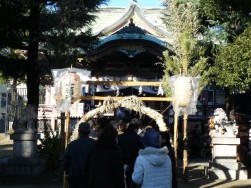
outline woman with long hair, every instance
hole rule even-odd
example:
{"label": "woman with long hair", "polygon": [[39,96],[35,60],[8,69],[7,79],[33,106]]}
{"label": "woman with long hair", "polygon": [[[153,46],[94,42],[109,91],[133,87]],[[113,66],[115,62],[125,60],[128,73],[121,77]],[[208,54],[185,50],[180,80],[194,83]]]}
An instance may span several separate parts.
{"label": "woman with long hair", "polygon": [[89,175],[88,188],[125,188],[124,172],[121,151],[118,145],[117,140],[118,133],[116,129],[112,126],[108,126],[103,129],[93,149],[90,154],[89,163]]}

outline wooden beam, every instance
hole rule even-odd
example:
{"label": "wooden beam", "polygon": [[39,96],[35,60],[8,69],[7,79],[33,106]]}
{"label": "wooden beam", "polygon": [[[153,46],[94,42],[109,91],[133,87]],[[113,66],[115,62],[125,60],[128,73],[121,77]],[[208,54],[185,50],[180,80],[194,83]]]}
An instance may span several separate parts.
{"label": "wooden beam", "polygon": [[[138,97],[140,100],[145,101],[172,101],[172,98],[170,97]],[[101,101],[106,99],[108,97],[106,96],[83,96],[78,99],[83,100],[99,100]],[[116,96],[112,97],[115,100],[121,100],[123,97],[122,96],[114,97]]]}
{"label": "wooden beam", "polygon": [[119,86],[160,86],[162,82],[160,81],[153,82],[143,81],[87,81],[86,84],[93,84],[102,85]]}

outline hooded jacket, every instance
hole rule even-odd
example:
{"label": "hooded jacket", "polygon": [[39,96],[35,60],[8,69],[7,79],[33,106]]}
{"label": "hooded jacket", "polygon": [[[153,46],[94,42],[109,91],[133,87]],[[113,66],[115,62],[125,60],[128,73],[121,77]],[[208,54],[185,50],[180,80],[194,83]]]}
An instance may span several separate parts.
{"label": "hooded jacket", "polygon": [[171,188],[172,186],[172,167],[170,158],[168,155],[168,151],[167,147],[159,148],[150,147],[146,147],[145,149],[139,151],[139,155],[136,160],[134,168],[134,171],[132,175],[132,179],[136,184],[141,185],[141,188]]}

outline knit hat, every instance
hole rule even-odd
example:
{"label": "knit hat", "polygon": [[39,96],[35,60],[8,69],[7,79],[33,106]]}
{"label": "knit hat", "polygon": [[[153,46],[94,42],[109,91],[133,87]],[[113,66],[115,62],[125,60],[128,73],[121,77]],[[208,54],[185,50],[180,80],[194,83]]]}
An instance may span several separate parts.
{"label": "knit hat", "polygon": [[90,124],[86,122],[81,123],[79,125],[78,132],[81,133],[89,134],[91,131]]}
{"label": "knit hat", "polygon": [[160,140],[159,142],[160,134],[158,132],[152,129],[147,131],[146,131],[142,139],[142,141],[145,147],[152,147],[159,148],[160,146]]}

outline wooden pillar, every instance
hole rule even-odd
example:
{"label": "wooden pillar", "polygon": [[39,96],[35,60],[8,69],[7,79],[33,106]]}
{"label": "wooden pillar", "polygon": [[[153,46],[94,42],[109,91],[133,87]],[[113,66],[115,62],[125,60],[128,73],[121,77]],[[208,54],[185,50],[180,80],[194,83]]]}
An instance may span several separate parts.
{"label": "wooden pillar", "polygon": [[[62,112],[60,115],[60,125],[61,123],[60,129],[60,133],[61,141],[60,145],[61,153],[60,158],[61,162],[62,165],[63,164],[63,159],[64,154],[65,150],[65,118],[66,120],[65,115],[66,115],[65,112]],[[63,178],[63,184],[65,180],[66,180],[64,176],[64,170],[63,165],[62,166],[61,164],[61,168],[60,171]]]}
{"label": "wooden pillar", "polygon": [[[65,127],[65,132],[64,136],[65,134],[64,139],[65,143],[64,144],[64,150],[66,149],[69,142],[69,136],[70,120],[70,112],[66,112],[65,115],[65,123],[64,121]],[[67,175],[64,170],[63,177],[63,188],[67,188],[68,187],[67,180]]]}
{"label": "wooden pillar", "polygon": [[187,129],[187,119],[188,117],[187,112],[185,112],[183,118],[183,142],[184,146],[183,153],[183,175],[184,181],[187,181],[187,176],[188,160],[188,144]]}
{"label": "wooden pillar", "polygon": [[69,136],[70,122],[70,112],[66,112],[65,127],[65,150],[69,142]]}
{"label": "wooden pillar", "polygon": [[62,111],[60,119],[61,123],[61,128],[60,126],[61,131],[60,129],[61,141],[61,147],[62,151],[61,151],[63,155],[65,148],[65,113],[63,112]]}
{"label": "wooden pillar", "polygon": [[174,137],[173,135],[174,142],[174,146],[175,160],[175,164],[177,168],[178,154],[178,114],[177,116],[175,112],[174,119]]}

